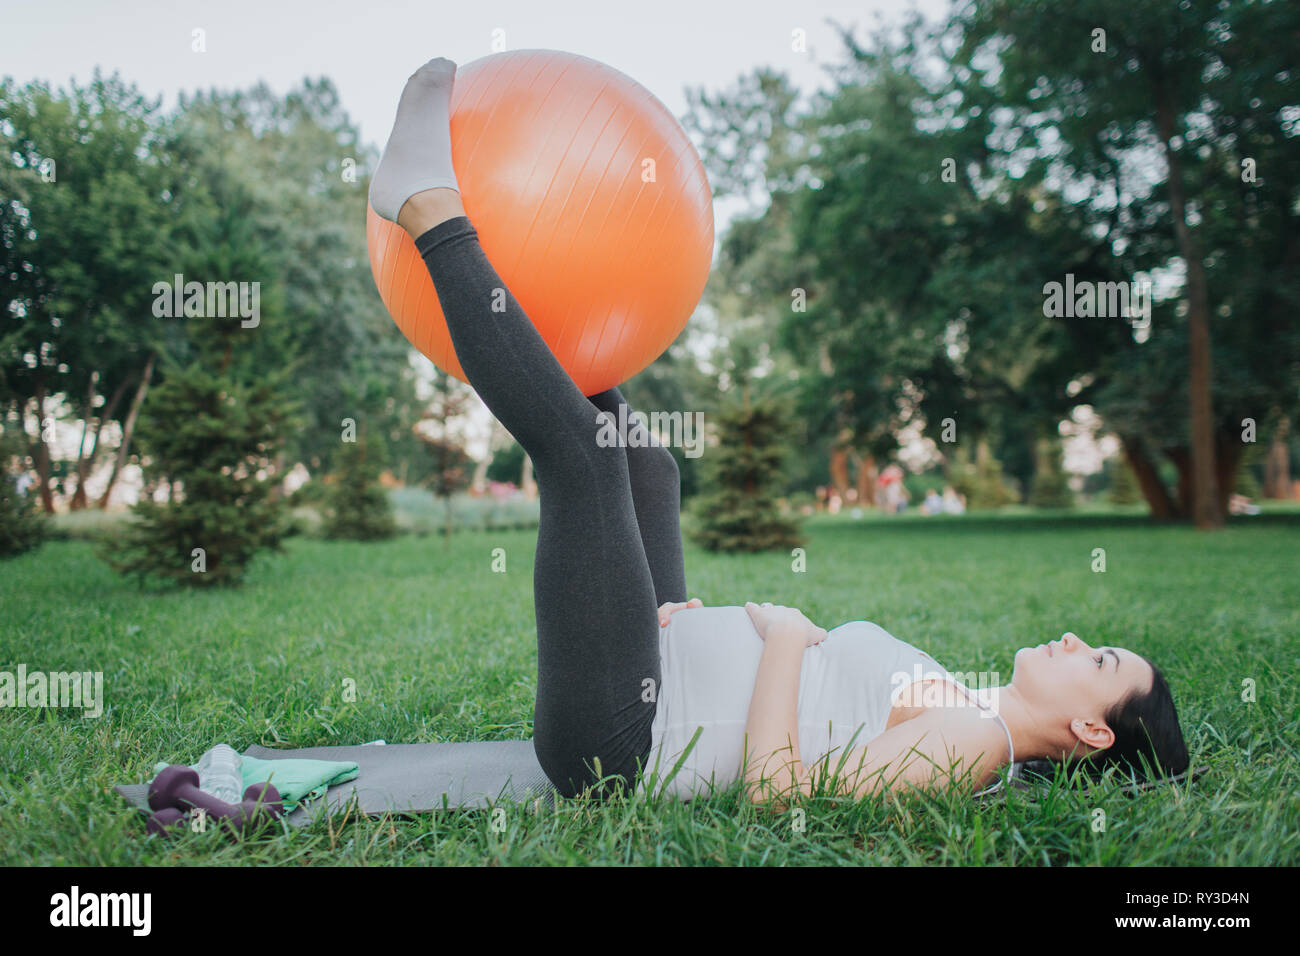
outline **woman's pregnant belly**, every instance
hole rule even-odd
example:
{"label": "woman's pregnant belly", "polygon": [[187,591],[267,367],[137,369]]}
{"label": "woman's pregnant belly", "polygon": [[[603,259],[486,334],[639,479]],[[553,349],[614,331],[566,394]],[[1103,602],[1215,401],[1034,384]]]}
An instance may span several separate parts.
{"label": "woman's pregnant belly", "polygon": [[[656,790],[682,797],[728,787],[741,777],[745,754],[745,727],[764,644],[743,607],[727,606],[679,610],[660,631],[662,678],[652,735],[651,770],[657,772]],[[901,673],[927,657],[869,621],[852,621],[832,629],[823,643],[806,649],[801,662],[798,711],[800,756],[806,766],[829,754],[833,763],[850,748],[863,745],[885,730],[893,690],[908,678]]]}
{"label": "woman's pregnant belly", "polygon": [[[652,735],[654,747],[649,758],[663,792],[680,796],[698,793],[712,785],[723,790],[739,778],[743,757],[745,726],[763,644],[744,607],[726,606],[680,609],[660,631],[661,687]],[[674,778],[667,779],[698,729],[699,735]]]}

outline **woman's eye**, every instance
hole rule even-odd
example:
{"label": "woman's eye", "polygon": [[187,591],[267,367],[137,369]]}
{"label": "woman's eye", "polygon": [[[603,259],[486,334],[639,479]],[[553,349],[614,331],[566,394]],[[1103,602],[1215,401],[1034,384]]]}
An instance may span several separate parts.
{"label": "woman's eye", "polygon": [[1095,657],[1099,670],[1102,666],[1104,661],[1104,655],[1101,655],[1096,658]]}

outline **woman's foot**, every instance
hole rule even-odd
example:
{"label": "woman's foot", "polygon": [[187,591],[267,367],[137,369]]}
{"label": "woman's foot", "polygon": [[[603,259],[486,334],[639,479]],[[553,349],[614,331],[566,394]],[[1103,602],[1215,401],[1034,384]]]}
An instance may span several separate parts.
{"label": "woman's foot", "polygon": [[450,188],[436,188],[422,191],[411,196],[402,207],[396,223],[414,239],[441,223],[458,216],[465,216],[466,213],[458,191]]}
{"label": "woman's foot", "polygon": [[[370,204],[382,218],[398,223],[409,232],[414,228],[433,228],[425,222],[442,214],[442,220],[465,213],[450,211],[459,206],[459,188],[453,168],[450,135],[450,104],[456,65],[446,58],[435,58],[423,65],[409,78],[399,101],[394,126],[377,169],[372,179],[369,194]],[[408,202],[419,193],[421,202]]]}

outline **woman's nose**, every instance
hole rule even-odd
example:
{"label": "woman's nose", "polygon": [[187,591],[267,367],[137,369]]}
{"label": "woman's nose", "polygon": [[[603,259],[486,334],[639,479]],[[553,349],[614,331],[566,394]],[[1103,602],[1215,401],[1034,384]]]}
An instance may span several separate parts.
{"label": "woman's nose", "polygon": [[1061,642],[1062,648],[1067,651],[1072,651],[1080,641],[1072,632],[1067,632],[1062,635]]}

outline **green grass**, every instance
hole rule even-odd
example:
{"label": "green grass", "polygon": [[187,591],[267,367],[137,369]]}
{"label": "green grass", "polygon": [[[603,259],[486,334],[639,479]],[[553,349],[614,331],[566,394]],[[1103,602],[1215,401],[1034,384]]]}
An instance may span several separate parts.
{"label": "green grass", "polygon": [[[529,737],[535,677],[531,584],[534,531],[483,532],[355,545],[297,538],[256,566],[243,590],[221,593],[143,593],[99,563],[87,541],[61,540],[0,566],[0,670],[98,670],[104,673],[106,713],[92,720],[69,710],[0,710],[0,863],[7,864],[713,864],[1295,864],[1300,857],[1300,706],[1295,575],[1300,523],[1293,514],[1243,519],[1216,535],[1152,526],[1137,516],[1109,514],[1042,517],[1014,514],[906,520],[818,516],[808,522],[807,573],[792,573],[789,555],[719,557],[687,549],[689,591],[713,605],[765,600],[794,605],[825,626],[866,618],[928,651],[950,669],[1010,672],[1014,649],[1074,631],[1090,642],[1127,646],[1156,660],[1172,683],[1195,764],[1211,768],[1198,782],[1129,796],[1115,790],[1018,794],[984,809],[962,796],[812,801],[804,818],[746,805],[734,792],[690,804],[634,796],[603,806],[577,801],[535,814],[509,808],[505,833],[496,833],[487,811],[449,811],[407,819],[351,819],[237,844],[212,831],[165,843],[144,838],[141,822],[110,789],[113,783],[146,780],[156,760],[189,761],[216,742],[286,746]],[[1091,572],[1094,548],[1106,549],[1107,573]],[[343,679],[356,680],[358,701],[342,703]],[[491,571],[492,551],[507,553],[507,573]],[[1242,702],[1243,680],[1255,682],[1256,702]],[[1097,808],[1106,812],[1104,833],[1091,828]]]}

